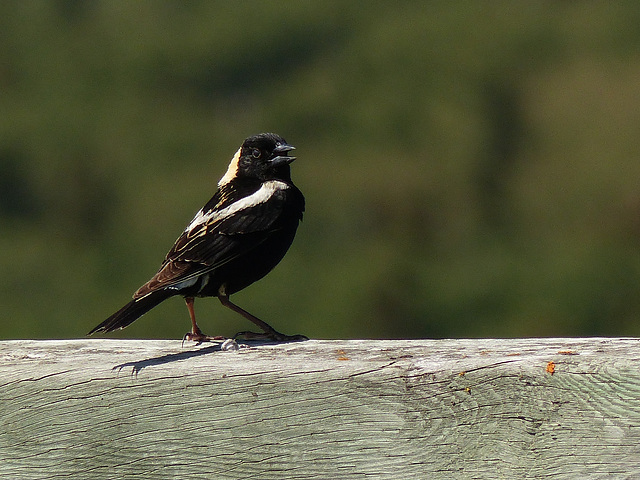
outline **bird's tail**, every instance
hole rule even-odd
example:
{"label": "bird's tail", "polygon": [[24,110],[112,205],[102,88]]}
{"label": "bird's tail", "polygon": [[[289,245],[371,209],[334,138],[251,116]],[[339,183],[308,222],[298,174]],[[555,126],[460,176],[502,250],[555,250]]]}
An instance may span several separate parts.
{"label": "bird's tail", "polygon": [[143,297],[131,301],[104,321],[91,330],[87,335],[91,335],[97,332],[110,332],[117,329],[123,329],[157,305],[166,299],[174,295],[173,291],[161,290],[157,290]]}

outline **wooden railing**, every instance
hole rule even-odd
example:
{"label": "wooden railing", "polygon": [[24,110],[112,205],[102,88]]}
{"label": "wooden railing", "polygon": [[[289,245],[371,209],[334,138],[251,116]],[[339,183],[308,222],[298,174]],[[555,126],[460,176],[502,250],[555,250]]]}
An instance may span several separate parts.
{"label": "wooden railing", "polygon": [[575,339],[379,340],[331,340],[272,345],[255,343],[235,351],[223,351],[218,344],[182,345],[180,341],[116,340],[0,341],[0,479],[325,479],[550,479],[640,478],[640,339],[602,338]]}

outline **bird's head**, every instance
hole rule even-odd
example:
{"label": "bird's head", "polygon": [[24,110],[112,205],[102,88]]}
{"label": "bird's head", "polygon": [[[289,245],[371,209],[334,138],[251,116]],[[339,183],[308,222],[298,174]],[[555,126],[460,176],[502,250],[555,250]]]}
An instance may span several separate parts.
{"label": "bird's head", "polygon": [[290,181],[290,164],[296,158],[287,155],[295,148],[278,135],[271,133],[262,133],[247,138],[234,156],[226,173],[219,182],[219,187],[231,181],[243,178],[263,181],[276,179]]}

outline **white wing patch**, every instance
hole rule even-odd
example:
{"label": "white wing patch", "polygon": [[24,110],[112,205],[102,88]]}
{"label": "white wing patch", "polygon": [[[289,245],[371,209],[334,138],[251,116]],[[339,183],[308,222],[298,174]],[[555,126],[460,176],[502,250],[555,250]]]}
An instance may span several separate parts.
{"label": "white wing patch", "polygon": [[185,232],[191,231],[200,225],[206,224],[213,220],[219,221],[234,214],[239,211],[248,208],[267,202],[273,195],[277,191],[289,188],[287,184],[281,181],[275,180],[271,180],[262,184],[260,188],[251,195],[243,198],[233,203],[227,207],[218,211],[211,211],[205,212],[201,209],[185,229]]}

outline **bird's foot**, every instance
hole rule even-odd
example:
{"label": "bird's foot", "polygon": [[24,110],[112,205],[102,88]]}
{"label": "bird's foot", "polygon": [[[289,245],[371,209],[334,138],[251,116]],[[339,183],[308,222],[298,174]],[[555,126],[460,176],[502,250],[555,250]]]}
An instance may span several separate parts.
{"label": "bird's foot", "polygon": [[221,341],[227,340],[226,337],[220,336],[209,336],[199,331],[197,332],[188,332],[183,336],[182,345],[183,347],[185,341],[195,341],[197,346],[204,342]]}
{"label": "bird's foot", "polygon": [[276,331],[277,330],[271,330],[261,333],[257,333],[249,331],[245,331],[236,333],[233,338],[236,339],[241,338],[245,340],[267,340],[284,343],[285,342],[292,342],[305,341],[310,339],[304,335],[297,334],[295,335],[286,335]]}

